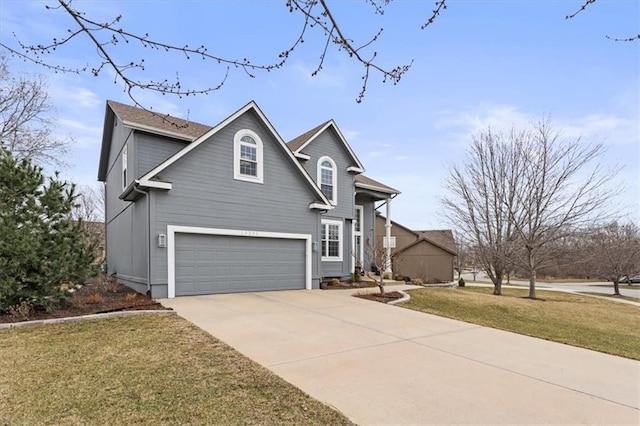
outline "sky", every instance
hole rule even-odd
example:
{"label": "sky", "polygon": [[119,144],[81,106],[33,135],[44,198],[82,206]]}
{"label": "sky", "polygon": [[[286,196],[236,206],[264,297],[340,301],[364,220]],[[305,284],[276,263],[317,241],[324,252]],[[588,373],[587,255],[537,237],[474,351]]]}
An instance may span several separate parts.
{"label": "sky", "polygon": [[[364,68],[331,45],[318,75],[312,76],[324,47],[323,34],[313,27],[282,68],[268,72],[255,71],[253,79],[240,69],[231,68],[222,88],[207,95],[180,98],[144,91],[133,94],[147,108],[213,126],[254,99],[286,142],[332,117],[366,168],[366,175],[402,191],[392,202],[392,219],[417,230],[451,228],[439,201],[447,194],[443,186],[451,166],[462,162],[473,135],[487,128],[508,131],[511,127],[524,128],[547,116],[566,139],[581,138],[582,143],[602,143],[608,148],[601,164],[616,174],[615,188],[623,188],[615,203],[620,214],[640,224],[640,42],[615,42],[605,37],[630,38],[640,32],[640,2],[633,0],[599,0],[569,21],[564,17],[578,10],[584,1],[448,0],[448,6],[429,28],[419,29],[435,6],[433,1],[395,0],[381,16],[365,1],[328,1],[345,36],[362,46],[383,27],[382,35],[362,52],[388,68],[411,63],[410,70],[396,86],[372,72],[363,102],[357,104]],[[276,63],[280,54],[298,38],[303,21],[299,13],[288,11],[285,0],[157,1],[74,1],[71,6],[97,21],[108,22],[121,15],[119,27],[176,45],[207,46],[210,53],[233,59],[249,58],[253,63]],[[108,68],[98,75],[55,73],[36,65],[10,58],[11,72],[45,76],[55,109],[56,135],[74,139],[61,176],[78,184],[96,186],[99,155],[106,99],[132,104],[122,84]],[[19,41],[28,44],[46,44],[77,28],[70,15],[60,9],[47,9],[54,1],[0,0],[0,42],[15,48]],[[184,87],[203,88],[219,85],[226,69],[210,61],[146,49],[134,42],[110,47],[116,60],[126,63],[145,59],[145,71],[135,75],[148,80],[174,80],[178,74]],[[71,67],[99,65],[96,49],[82,33],[44,58],[49,62]]]}

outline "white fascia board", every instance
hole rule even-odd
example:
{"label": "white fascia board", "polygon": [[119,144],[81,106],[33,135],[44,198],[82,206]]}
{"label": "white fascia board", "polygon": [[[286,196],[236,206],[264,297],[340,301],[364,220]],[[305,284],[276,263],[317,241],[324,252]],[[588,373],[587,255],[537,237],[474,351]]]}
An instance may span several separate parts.
{"label": "white fascia board", "polygon": [[148,126],[123,120],[122,122],[124,126],[131,128],[135,130],[139,130],[170,137],[186,141],[193,141],[194,138],[177,132],[173,132],[168,130],[156,128],[157,127]]}
{"label": "white fascia board", "polygon": [[304,160],[309,160],[312,158],[309,155],[297,152],[294,152],[294,156],[297,158]]}
{"label": "white fascia board", "polygon": [[398,194],[401,192],[390,191],[386,189],[375,186],[357,182],[355,185],[356,187],[366,189],[370,189],[375,191],[384,193],[389,194]]}
{"label": "white fascia board", "polygon": [[226,229],[168,225],[167,228],[167,248],[168,298],[175,298],[175,275],[176,271],[175,264],[176,259],[175,252],[176,233],[185,233],[205,235],[212,235],[263,238],[266,238],[304,240],[306,253],[305,258],[305,289],[312,290],[312,234],[306,234],[269,232],[250,230]]}
{"label": "white fascia board", "polygon": [[143,179],[136,181],[139,185],[148,188],[162,189],[167,190],[171,190],[172,188],[172,183],[170,182],[165,182],[146,180]]}
{"label": "white fascia board", "polygon": [[309,209],[330,210],[334,208],[334,206],[330,204],[315,203],[311,203],[309,206]]}
{"label": "white fascia board", "polygon": [[365,170],[361,168],[352,166],[346,168],[347,172],[364,173]]}

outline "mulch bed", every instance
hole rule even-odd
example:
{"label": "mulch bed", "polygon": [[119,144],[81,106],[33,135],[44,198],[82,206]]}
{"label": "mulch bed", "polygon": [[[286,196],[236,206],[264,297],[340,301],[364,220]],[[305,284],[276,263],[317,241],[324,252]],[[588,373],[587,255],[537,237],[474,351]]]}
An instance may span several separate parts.
{"label": "mulch bed", "polygon": [[0,323],[12,323],[25,321],[51,319],[121,311],[144,310],[167,310],[160,303],[156,302],[148,296],[136,292],[130,288],[105,277],[101,277],[75,291],[65,303],[50,312],[42,310],[35,310],[27,317],[12,315],[8,313],[0,314]]}
{"label": "mulch bed", "polygon": [[387,292],[383,294],[377,293],[357,294],[353,296],[365,299],[385,303],[402,298],[404,295],[396,290],[391,292]]}
{"label": "mulch bed", "polygon": [[324,290],[333,290],[350,289],[365,288],[376,287],[376,283],[368,281],[352,282],[351,283],[342,281],[334,285],[328,282],[320,284],[320,288]]}

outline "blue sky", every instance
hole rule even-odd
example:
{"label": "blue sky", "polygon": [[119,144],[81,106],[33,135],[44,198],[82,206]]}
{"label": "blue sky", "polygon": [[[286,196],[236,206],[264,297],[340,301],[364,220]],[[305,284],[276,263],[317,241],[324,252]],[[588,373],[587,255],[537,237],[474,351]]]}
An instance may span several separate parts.
{"label": "blue sky", "polygon": [[[527,125],[547,114],[566,137],[604,143],[608,148],[604,163],[610,170],[619,170],[617,184],[625,188],[618,202],[620,211],[640,223],[640,41],[619,44],[604,37],[630,37],[640,32],[640,2],[633,0],[600,0],[570,21],[563,18],[578,9],[584,1],[453,1],[430,28],[419,30],[435,2],[395,0],[381,17],[366,3],[354,0],[330,2],[347,36],[363,44],[383,26],[384,33],[368,52],[378,51],[379,64],[391,67],[413,61],[412,68],[398,85],[382,84],[379,75],[372,75],[364,102],[356,103],[363,69],[341,52],[330,50],[320,74],[312,78],[324,42],[320,33],[310,32],[282,69],[248,78],[242,71],[232,70],[222,89],[206,96],[179,98],[143,92],[136,94],[138,100],[154,110],[213,125],[254,99],[286,141],[333,117],[365,166],[367,175],[403,191],[393,202],[393,219],[415,229],[449,228],[438,201],[445,194],[442,185],[450,165],[462,160],[472,135],[489,125],[501,129]],[[75,1],[72,6],[103,22],[122,14],[121,27],[175,44],[208,45],[209,51],[228,57],[270,63],[295,39],[301,26],[301,16],[287,12],[284,1]],[[57,134],[75,139],[63,176],[77,183],[95,185],[106,99],[132,103],[110,71],[99,76],[58,74],[15,60],[10,61],[15,71],[46,74],[58,121]],[[44,6],[55,2],[1,0],[0,5],[0,36],[4,44],[15,45],[14,33],[26,43],[46,43],[74,26],[69,16],[58,10],[46,10]],[[172,78],[178,71],[184,85],[199,87],[217,85],[225,71],[209,62],[159,54],[131,45],[117,51],[118,58],[145,59],[148,68],[143,75],[147,79]],[[50,55],[52,61],[67,65],[95,64],[95,50],[86,39],[81,38]]]}

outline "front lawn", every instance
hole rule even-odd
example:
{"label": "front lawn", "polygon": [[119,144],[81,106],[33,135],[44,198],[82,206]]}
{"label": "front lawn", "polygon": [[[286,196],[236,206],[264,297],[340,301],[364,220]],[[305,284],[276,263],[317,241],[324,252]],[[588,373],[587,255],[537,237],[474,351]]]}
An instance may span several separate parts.
{"label": "front lawn", "polygon": [[0,330],[0,410],[3,424],[294,424],[352,424],[343,415],[309,396],[249,359],[177,316],[158,316],[154,315]]}
{"label": "front lawn", "polygon": [[559,292],[537,290],[537,294],[540,300],[527,299],[528,289],[503,289],[503,296],[492,295],[493,288],[485,287],[466,287],[455,289],[420,289],[410,291],[411,300],[398,306],[513,332],[634,359],[640,360],[640,307],[591,297]]}

